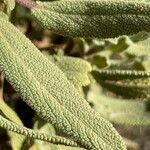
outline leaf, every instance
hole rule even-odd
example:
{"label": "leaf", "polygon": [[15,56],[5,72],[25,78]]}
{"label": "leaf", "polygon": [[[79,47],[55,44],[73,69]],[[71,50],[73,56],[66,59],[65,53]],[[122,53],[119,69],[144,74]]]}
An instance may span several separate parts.
{"label": "leaf", "polygon": [[[23,126],[23,125],[20,119],[14,111],[2,100],[0,100],[0,111],[10,120],[22,126]],[[25,139],[25,137],[21,135],[19,135],[13,132],[9,132],[11,143],[13,150],[17,150],[21,149],[23,143]]]}
{"label": "leaf", "polygon": [[[81,148],[76,147],[66,146],[60,145],[56,145],[48,143],[46,143],[42,141],[36,140],[34,145],[32,146],[36,148],[36,149],[43,150],[86,150]],[[36,120],[34,127],[35,129],[39,129],[39,131],[45,133],[49,133],[51,136],[54,135],[52,136],[56,135],[55,131],[53,127],[50,123],[46,123],[41,127],[39,127],[41,122],[38,120],[37,122]],[[32,150],[32,147],[31,148]]]}
{"label": "leaf", "polygon": [[10,12],[14,9],[15,5],[15,0],[0,0],[0,11],[2,11],[7,14],[10,15]]}
{"label": "leaf", "polygon": [[99,150],[111,150],[112,148],[118,150],[125,150],[126,148],[122,140],[122,139],[109,122],[102,118],[97,112],[92,109],[84,98],[80,95],[72,84],[68,80],[63,72],[55,65],[46,58],[31,42],[10,23],[6,20],[1,18],[0,19],[4,24],[0,24],[0,51],[0,70],[4,73],[6,78],[20,95],[24,101],[34,109],[40,117],[47,121],[52,123],[56,129],[62,132],[64,136],[70,138],[79,144],[83,148]]}
{"label": "leaf", "polygon": [[110,38],[117,37],[121,35],[129,35],[137,33],[140,31],[145,31],[150,32],[150,4],[142,2],[136,1],[127,1],[121,0],[117,1],[109,0],[108,1],[104,0],[62,0],[64,1],[44,2],[38,2],[39,7],[32,9],[32,14],[44,27],[48,28],[57,33],[62,35],[74,37],[83,37],[90,38],[88,37]]}
{"label": "leaf", "polygon": [[135,57],[135,59],[133,59],[133,64],[132,68],[134,68],[136,70],[142,70],[149,71],[150,69],[150,55],[146,55],[139,57]]}
{"label": "leaf", "polygon": [[88,100],[94,104],[94,109],[95,109],[105,118],[115,123],[116,123],[129,126],[149,126],[150,124],[150,111],[149,113],[146,109],[146,102],[138,101],[140,100],[123,99],[110,97],[100,93],[98,86],[94,85],[93,85],[88,95]]}
{"label": "leaf", "polygon": [[6,3],[7,10],[7,14],[8,14],[14,9],[15,5],[15,0],[4,0],[5,5]]}
{"label": "leaf", "polygon": [[145,40],[150,37],[150,33],[146,32],[138,32],[140,33],[130,36],[130,39],[134,42],[139,42]]}
{"label": "leaf", "polygon": [[92,64],[97,66],[99,68],[103,68],[109,66],[109,59],[106,57],[99,55],[95,55],[92,60]]}
{"label": "leaf", "polygon": [[70,81],[74,83],[73,84],[77,87],[88,86],[86,85],[90,84],[90,80],[88,74],[91,70],[91,65],[87,62],[82,59],[78,58],[77,58],[66,56],[52,55],[54,56],[48,56],[50,60],[62,70]]}
{"label": "leaf", "polygon": [[19,125],[5,118],[0,115],[0,127],[5,128],[7,130],[12,131],[25,136],[27,137],[36,139],[41,140],[52,143],[57,144],[65,144],[69,146],[78,146],[77,143],[69,139],[64,138],[59,136],[50,136],[47,134],[46,134],[39,132],[33,130]]}
{"label": "leaf", "polygon": [[147,39],[136,43],[133,43],[125,52],[126,54],[133,57],[134,55],[134,57],[137,56],[146,55],[150,55],[150,38]]}
{"label": "leaf", "polygon": [[106,41],[110,43],[107,48],[108,49],[109,49],[115,53],[119,53],[123,51],[128,48],[131,44],[131,42],[128,37],[124,36],[121,37],[117,38],[119,39],[110,39]]}
{"label": "leaf", "polygon": [[150,72],[146,71],[127,70],[126,70],[96,70],[92,72],[92,74],[97,81],[99,83],[105,88],[119,95],[121,95],[128,98],[136,98],[145,99],[150,97]]}

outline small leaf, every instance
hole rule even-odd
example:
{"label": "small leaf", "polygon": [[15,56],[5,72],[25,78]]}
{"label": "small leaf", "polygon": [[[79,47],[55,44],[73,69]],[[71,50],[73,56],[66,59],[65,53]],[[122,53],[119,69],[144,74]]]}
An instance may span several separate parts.
{"label": "small leaf", "polygon": [[107,59],[108,58],[100,55],[95,55],[92,59],[92,64],[97,66],[99,68],[103,68],[108,66],[109,64],[109,60]]}
{"label": "small leaf", "polygon": [[[46,143],[43,141],[36,140],[33,146],[34,147],[37,149],[42,150],[86,150],[81,148],[68,146],[60,145],[56,145],[48,143]],[[53,127],[50,123],[46,123],[41,127],[39,127],[40,122],[39,120],[35,122],[34,129],[37,129],[41,132],[45,133],[49,133],[50,136],[52,136],[56,135],[55,131]],[[32,147],[31,148],[32,150]]]}
{"label": "small leaf", "polygon": [[125,52],[126,54],[133,57],[137,56],[146,55],[150,55],[150,38],[147,39],[142,41],[136,42],[138,43],[133,43]]}
{"label": "small leaf", "polygon": [[130,36],[130,39],[134,42],[139,42],[145,40],[150,37],[150,33],[146,32],[138,32],[140,33]]}
{"label": "small leaf", "polygon": [[111,39],[107,41],[110,42],[109,46],[106,48],[109,49],[115,53],[118,53],[123,51],[127,49],[131,44],[131,42],[128,37],[124,36],[121,37],[115,40],[117,42],[111,42],[115,39]]}
{"label": "small leaf", "polygon": [[150,55],[146,55],[139,57],[134,57],[136,58],[132,60],[134,61],[133,64],[132,68],[136,70],[141,70],[150,71]]}
{"label": "small leaf", "polygon": [[2,116],[0,114],[0,127],[5,128],[7,130],[12,131],[19,134],[23,135],[27,137],[36,139],[48,142],[55,144],[65,144],[69,146],[76,146],[74,147],[78,146],[77,143],[69,139],[63,137],[57,136],[50,136],[47,134],[46,134],[39,132],[33,130],[22,126],[15,123],[11,121],[10,121]]}
{"label": "small leaf", "polygon": [[15,5],[15,0],[0,0],[0,11],[2,11],[8,15],[9,15],[12,10],[14,9]]}
{"label": "small leaf", "polygon": [[69,80],[77,87],[88,86],[86,85],[90,84],[90,80],[88,74],[91,70],[91,65],[87,62],[82,59],[78,58],[71,57],[67,56],[62,56],[52,55],[54,56],[49,56],[51,61],[57,65],[66,75]]}
{"label": "small leaf", "polygon": [[149,126],[150,124],[150,112],[147,111],[146,108],[147,103],[137,100],[136,101],[133,99],[123,99],[110,97],[106,96],[103,94],[98,90],[100,88],[96,85],[92,85],[90,91],[88,94],[88,100],[94,104],[94,109],[95,109],[105,118],[115,123],[116,123],[129,126]]}
{"label": "small leaf", "polygon": [[102,86],[103,87],[119,95],[121,95],[128,98],[138,98],[145,99],[150,97],[150,72],[143,71],[129,70],[96,70],[92,72],[92,73],[95,78]]}
{"label": "small leaf", "polygon": [[103,0],[62,0],[64,1],[44,2],[38,2],[39,6],[38,8],[32,9],[32,15],[45,27],[51,29],[55,32],[66,36],[77,37],[84,37],[88,38],[89,37],[110,38],[117,37],[121,35],[129,35],[137,33],[140,31],[145,31],[150,32],[150,4],[142,2],[136,1],[128,1],[120,0],[116,1],[108,0],[109,1]]}

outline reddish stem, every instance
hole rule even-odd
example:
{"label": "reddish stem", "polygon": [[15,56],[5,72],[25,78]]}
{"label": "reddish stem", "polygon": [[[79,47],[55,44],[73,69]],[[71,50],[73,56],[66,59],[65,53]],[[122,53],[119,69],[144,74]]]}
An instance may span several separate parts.
{"label": "reddish stem", "polygon": [[33,2],[35,1],[27,0],[16,0],[18,3],[30,9],[32,9],[38,6],[37,3]]}

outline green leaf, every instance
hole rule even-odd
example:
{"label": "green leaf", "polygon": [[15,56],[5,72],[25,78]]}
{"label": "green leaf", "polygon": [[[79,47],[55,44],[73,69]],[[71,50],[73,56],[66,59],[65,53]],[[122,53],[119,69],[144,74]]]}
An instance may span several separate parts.
{"label": "green leaf", "polygon": [[117,39],[113,39],[107,40],[109,43],[110,41],[110,43],[107,48],[108,49],[114,52],[114,53],[118,53],[123,51],[128,48],[131,44],[131,40],[130,42],[129,37],[123,36]]}
{"label": "green leaf", "polygon": [[0,9],[0,11],[2,11],[9,15],[12,10],[14,9],[15,5],[15,0],[0,0],[0,6],[1,4]]}
{"label": "green leaf", "polygon": [[102,86],[103,87],[119,95],[121,95],[128,98],[136,98],[145,99],[150,97],[150,72],[146,71],[127,70],[126,70],[96,70],[92,72],[92,74],[95,78]]}
{"label": "green leaf", "polygon": [[44,2],[38,2],[39,7],[32,9],[32,15],[45,27],[51,29],[55,32],[66,36],[77,37],[84,37],[88,38],[89,37],[110,38],[117,37],[120,35],[129,35],[134,34],[140,31],[145,31],[150,32],[150,4],[142,2],[136,1],[131,1],[117,0],[119,1],[107,0],[109,1],[103,0],[62,0],[64,1]]}
{"label": "green leaf", "polygon": [[51,58],[49,59],[62,70],[70,81],[77,87],[88,86],[86,85],[90,84],[90,80],[88,74],[91,70],[92,69],[90,64],[82,59],[78,58],[77,58],[66,56],[52,55],[54,56],[47,56]]}
{"label": "green leaf", "polygon": [[134,35],[130,36],[130,39],[134,42],[139,42],[145,40],[150,37],[150,33],[148,32],[140,32]]}
{"label": "green leaf", "polygon": [[135,59],[133,59],[133,64],[132,68],[134,68],[136,70],[142,70],[149,71],[150,69],[150,55],[146,55],[139,57],[135,57]]}
{"label": "green leaf", "polygon": [[[76,147],[66,146],[60,145],[56,145],[48,143],[46,143],[42,141],[36,140],[33,146],[34,148],[35,146],[37,150],[86,150],[81,148]],[[45,123],[41,128],[40,126],[41,120],[39,120],[35,122],[34,129],[38,129],[40,132],[46,133],[50,133],[48,134],[52,136],[56,135],[56,133],[53,127],[50,123]]]}
{"label": "green leaf", "polygon": [[108,58],[100,55],[95,55],[92,59],[92,64],[97,66],[99,68],[103,68],[109,66],[109,62]]}
{"label": "green leaf", "polygon": [[126,148],[122,139],[116,131],[109,122],[102,118],[101,115],[92,109],[84,98],[79,94],[75,88],[69,81],[66,77],[64,73],[55,65],[51,62],[21,33],[10,23],[7,20],[0,18],[0,21],[3,22],[0,26],[0,70],[4,73],[6,78],[20,95],[24,101],[34,109],[40,117],[47,121],[52,123],[56,129],[62,132],[64,136],[70,138],[76,142],[83,148],[99,150],[109,150],[113,149],[120,150],[125,150]]}
{"label": "green leaf", "polygon": [[[4,115],[6,117],[10,120],[22,126],[23,126],[23,125],[20,119],[17,115],[4,101],[0,99],[0,110]],[[23,143],[25,139],[25,137],[21,135],[19,135],[13,132],[9,132],[11,143],[13,150],[20,150]]]}
{"label": "green leaf", "polygon": [[7,14],[11,14],[9,13],[14,9],[15,5],[15,0],[4,0],[4,2],[6,5],[7,11],[6,9]]}
{"label": "green leaf", "polygon": [[11,121],[10,121],[2,116],[0,114],[0,127],[5,128],[7,130],[12,131],[25,136],[27,137],[36,139],[41,140],[55,144],[62,144],[66,145],[65,144],[69,146],[78,146],[77,143],[69,139],[63,137],[57,136],[50,136],[47,134],[46,134],[39,132],[33,130],[19,125]]}
{"label": "green leaf", "polygon": [[94,109],[95,109],[105,118],[115,123],[121,124],[129,126],[149,126],[150,124],[150,112],[147,111],[146,108],[147,103],[137,100],[136,101],[132,99],[133,100],[116,98],[106,96],[100,92],[98,86],[94,85],[93,85],[88,95],[88,100],[94,104]]}
{"label": "green leaf", "polygon": [[130,46],[125,52],[126,54],[133,57],[137,56],[146,55],[150,55],[150,38],[147,39],[136,43],[134,43],[131,45]]}

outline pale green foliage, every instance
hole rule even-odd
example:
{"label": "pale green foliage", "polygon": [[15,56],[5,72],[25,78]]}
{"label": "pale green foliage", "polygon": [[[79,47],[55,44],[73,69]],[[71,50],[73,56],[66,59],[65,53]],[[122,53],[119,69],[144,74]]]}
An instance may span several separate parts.
{"label": "pale green foliage", "polygon": [[65,74],[70,81],[78,88],[82,87],[83,86],[88,86],[86,85],[90,84],[90,80],[88,74],[92,69],[90,64],[82,59],[70,57],[58,55],[53,55],[55,56],[49,56],[49,59],[59,67]]}
{"label": "pale green foliage", "polygon": [[110,43],[107,48],[108,49],[112,51],[113,52],[118,53],[116,52],[121,52],[127,49],[132,43],[130,39],[128,39],[130,38],[126,36],[122,36],[120,37],[115,39],[111,39],[107,41],[110,42]]}
{"label": "pale green foliage", "polygon": [[99,70],[97,71],[93,71],[93,73],[92,73],[98,82],[104,87],[120,95],[122,95],[129,98],[138,98],[145,99],[150,97],[150,72],[146,71],[126,70]]}
{"label": "pale green foliage", "polygon": [[[3,115],[9,119],[10,120],[21,126],[23,126],[23,125],[20,119],[15,112],[15,111],[12,110],[4,101],[0,99],[0,110],[3,114]],[[13,132],[9,132],[10,138],[11,138],[11,142],[13,150],[18,150],[20,149],[25,138],[24,137],[24,136],[19,135]]]}
{"label": "pale green foliage", "polygon": [[[0,51],[1,49],[0,58],[0,70],[4,73],[6,78],[20,95],[26,103],[28,103],[37,113],[41,117],[47,121],[52,123],[56,129],[62,132],[65,136],[70,138],[76,142],[83,147],[88,149],[99,150],[109,150],[113,149],[120,150],[126,150],[125,146],[121,138],[109,122],[102,118],[99,113],[92,109],[87,102],[77,91],[74,87],[67,79],[63,72],[55,65],[51,62],[43,55],[39,52],[37,48],[23,35],[12,25],[5,19],[1,18],[0,19],[4,24],[0,24]],[[35,136],[36,138],[39,136]]]}
{"label": "pale green foliage", "polygon": [[92,64],[98,67],[99,68],[103,68],[109,65],[109,61],[108,61],[107,57],[105,57],[100,55],[96,55],[93,57]]}
{"label": "pale green foliage", "polygon": [[[8,21],[8,17],[4,13],[9,15],[16,3],[12,0],[4,0],[0,9],[0,18],[0,70],[25,102],[43,119],[47,122],[41,129],[35,125],[33,130],[23,127],[22,123],[15,113],[4,103],[0,104],[0,109],[3,113],[3,116],[0,115],[0,126],[8,130],[24,135],[20,136],[14,133],[10,135],[12,144],[14,150],[19,150],[23,141],[25,136],[36,139],[34,146],[40,150],[44,149],[51,150],[79,150],[83,149],[96,150],[127,150],[122,139],[109,122],[104,119],[105,118],[112,122],[120,124],[141,126],[150,125],[150,114],[147,108],[148,99],[150,98],[150,78],[148,53],[149,51],[149,43],[148,34],[144,32],[130,37],[125,36],[114,39],[101,40],[95,39],[97,46],[93,47],[94,55],[89,55],[92,51],[90,46],[86,40],[82,38],[76,38],[71,40],[78,45],[79,51],[81,50],[84,55],[83,57],[90,61],[94,68],[107,68],[107,70],[95,70],[91,72],[95,78],[100,84],[96,90],[101,86],[110,90],[117,94],[113,97],[103,95],[107,91],[94,91],[91,87],[87,96],[88,100],[94,104],[94,110],[79,92],[83,86],[87,86],[90,82],[89,77],[89,73],[92,69],[91,65],[82,59],[57,55],[50,56],[46,57],[21,33]],[[57,33],[65,36],[78,37],[87,37],[110,38],[117,37],[121,35],[131,35],[140,31],[150,31],[150,6],[149,1],[143,0],[132,1],[114,0],[62,0],[58,1],[51,0],[51,2],[38,2],[38,6],[34,3],[31,13],[41,24],[44,28],[48,28]],[[117,66],[114,65],[112,59],[114,54],[119,54],[123,59],[129,57],[134,58],[127,65],[129,70],[123,70],[123,64],[116,62]],[[27,3],[32,4],[32,1],[19,1],[23,4],[30,8]],[[130,100],[126,99],[116,98],[119,95],[130,98]],[[140,66],[144,71],[131,70]],[[137,98],[144,99],[144,101],[136,100]],[[146,60],[144,65],[142,58]],[[57,131],[61,136],[56,135]],[[147,59],[143,56],[147,54]],[[47,145],[43,141],[49,142]],[[56,144],[64,144],[61,146]],[[102,47],[101,43],[105,44]],[[138,41],[145,40],[141,42]]]}
{"label": "pale green foliage", "polygon": [[106,118],[111,121],[119,124],[128,125],[129,128],[129,125],[136,126],[149,126],[150,124],[150,111],[149,113],[146,109],[146,102],[141,102],[143,101],[137,100],[136,101],[133,99],[131,100],[118,98],[114,98],[109,96],[104,96],[106,95],[102,94],[101,90],[100,90],[98,85],[92,85],[90,91],[88,95],[88,100],[94,104],[94,108],[105,118]]}
{"label": "pale green foliage", "polygon": [[20,125],[14,123],[6,119],[0,115],[0,127],[4,128],[10,131],[16,132],[16,133],[24,135],[24,136],[32,138],[41,140],[56,144],[65,144],[69,146],[78,146],[77,143],[73,141],[62,137],[56,136],[50,136],[47,134],[42,133],[34,131],[35,130],[29,129]]}
{"label": "pale green foliage", "polygon": [[64,0],[66,1],[43,2],[37,2],[40,6],[37,8],[32,9],[32,13],[44,27],[51,29],[55,32],[66,36],[79,37],[92,37],[109,38],[116,37],[120,35],[130,35],[136,33],[140,31],[150,31],[150,4],[142,2],[136,1],[112,0],[75,0],[69,1],[71,0]]}
{"label": "pale green foliage", "polygon": [[134,43],[124,52],[131,56],[137,56],[146,55],[150,55],[150,38],[147,39],[143,41],[141,41],[137,43]]}
{"label": "pale green foliage", "polygon": [[4,0],[4,2],[6,6],[6,13],[9,14],[10,14],[10,12],[14,9],[15,5],[15,0]]}
{"label": "pale green foliage", "polygon": [[13,9],[14,9],[15,5],[15,0],[0,0],[0,11],[2,11],[8,14],[8,16]]}
{"label": "pale green foliage", "polygon": [[[85,149],[77,147],[66,146],[60,145],[56,145],[48,143],[46,143],[43,141],[35,140],[33,147],[34,147],[39,150],[85,150]],[[46,133],[50,133],[50,136],[52,136],[56,135],[56,133],[52,125],[48,123],[44,124],[41,128],[40,122],[41,123],[40,119],[39,121],[36,121],[34,127],[34,129],[37,129],[41,132]],[[32,150],[32,147],[31,148]]]}

